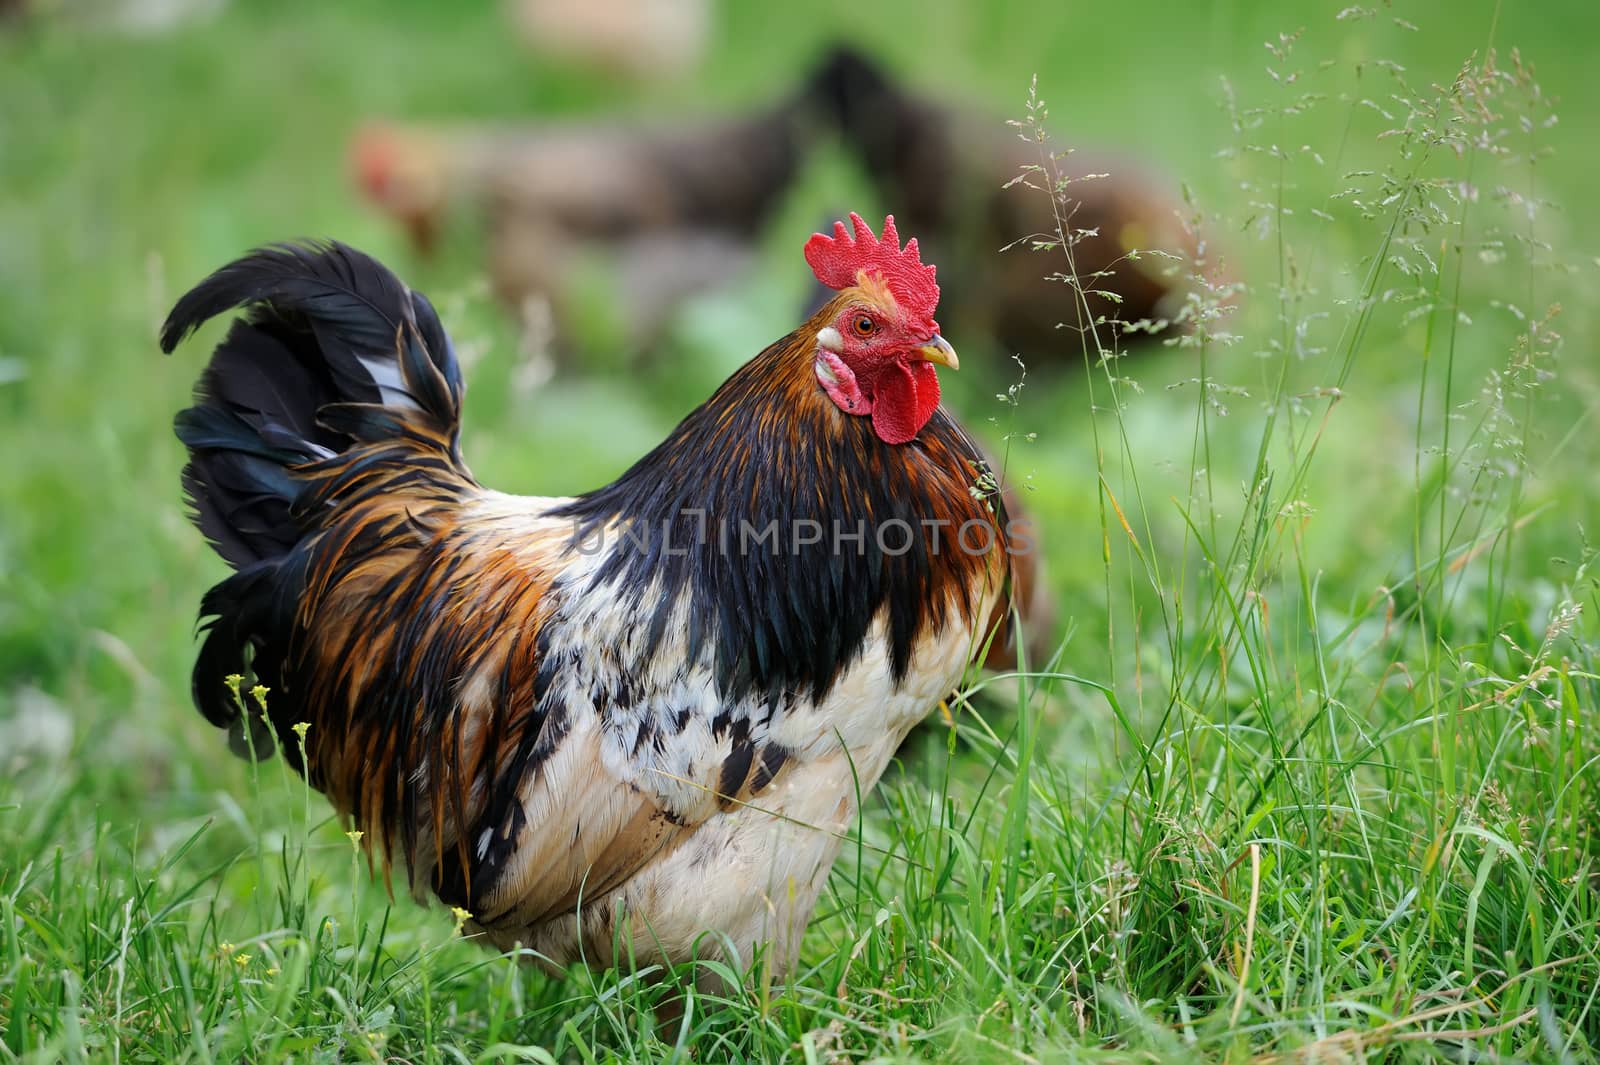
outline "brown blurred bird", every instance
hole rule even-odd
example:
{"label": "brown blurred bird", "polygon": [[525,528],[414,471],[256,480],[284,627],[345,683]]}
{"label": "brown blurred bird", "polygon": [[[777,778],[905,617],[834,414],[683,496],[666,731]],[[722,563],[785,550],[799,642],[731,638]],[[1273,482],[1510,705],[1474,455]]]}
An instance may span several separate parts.
{"label": "brown blurred bird", "polygon": [[[1109,292],[1114,296],[1089,295],[1086,311],[1066,284],[1045,277],[1067,267],[1061,251],[1000,250],[1034,235],[1053,238],[1058,228],[1049,193],[1010,185],[1026,166],[1040,164],[1038,148],[996,117],[920,97],[896,84],[878,65],[850,47],[838,47],[823,60],[811,80],[829,85],[841,141],[869,175],[881,199],[944,266],[945,282],[955,296],[945,315],[967,335],[991,335],[1008,351],[1048,362],[1057,351],[1074,357],[1082,350],[1076,336],[1062,334],[1057,323],[1083,329],[1102,316],[1121,322],[1168,319],[1181,308],[1186,286],[1174,276],[1172,259],[1148,254],[1134,262],[1129,251],[1166,252],[1192,261],[1197,251],[1181,222],[1181,200],[1144,167],[1113,157],[1074,153],[1061,161],[1062,176],[1072,178],[1062,210],[1064,229],[1081,234],[1072,247],[1075,271],[1087,288]],[[1109,341],[1119,329],[1103,325],[1101,337]]]}
{"label": "brown blurred bird", "polygon": [[496,294],[516,311],[532,299],[550,300],[559,334],[572,317],[570,282],[575,264],[598,247],[615,263],[616,311],[632,344],[647,348],[671,312],[686,298],[741,276],[752,260],[755,239],[787,192],[811,145],[825,132],[828,106],[804,89],[745,117],[680,125],[554,124],[516,129],[369,127],[353,143],[352,161],[359,186],[372,202],[401,222],[421,251],[432,250],[450,209],[464,206],[482,213],[488,244],[488,270]]}
{"label": "brown blurred bird", "polygon": [[[1004,505],[976,445],[941,407],[937,366],[958,367],[933,315],[940,290],[912,241],[902,249],[891,218],[879,238],[857,217],[806,243],[806,261],[836,297],[737,371],[657,447],[611,484],[572,498],[517,497],[480,486],[459,453],[463,382],[450,342],[430,304],[374,260],[340,244],[270,246],[224,267],[178,301],[161,334],[167,352],[207,319],[243,305],[175,425],[191,456],[183,478],[198,527],[236,572],[203,596],[206,636],[193,672],[193,695],[207,719],[265,751],[271,738],[385,861],[398,852],[414,891],[471,911],[470,926],[501,948],[521,943],[552,964],[683,961],[698,949],[744,966],[761,947],[773,974],[787,973],[842,836],[906,732],[959,681],[1003,601],[1010,563]],[[270,689],[266,720],[244,720],[226,678],[249,672]]]}

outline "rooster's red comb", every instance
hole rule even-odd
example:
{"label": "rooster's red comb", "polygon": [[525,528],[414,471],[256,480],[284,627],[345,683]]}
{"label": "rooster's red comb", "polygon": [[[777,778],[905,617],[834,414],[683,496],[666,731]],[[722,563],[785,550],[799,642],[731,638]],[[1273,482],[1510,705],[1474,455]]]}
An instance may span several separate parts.
{"label": "rooster's red comb", "polygon": [[807,242],[804,249],[806,259],[820,283],[838,291],[856,284],[862,272],[879,275],[902,309],[913,317],[932,322],[940,291],[935,279],[936,267],[921,262],[916,238],[911,239],[902,250],[892,214],[885,217],[881,238],[874,235],[869,225],[853,211],[849,217],[854,230],[853,236],[842,222],[836,222],[832,237],[817,232]]}

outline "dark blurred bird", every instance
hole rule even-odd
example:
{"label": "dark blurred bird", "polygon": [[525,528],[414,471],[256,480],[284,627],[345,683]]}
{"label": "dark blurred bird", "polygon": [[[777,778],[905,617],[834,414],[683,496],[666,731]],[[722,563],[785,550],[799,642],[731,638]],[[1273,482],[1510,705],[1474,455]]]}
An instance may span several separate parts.
{"label": "dark blurred bird", "polygon": [[[943,265],[946,286],[955,295],[945,314],[966,335],[989,336],[1026,360],[1053,361],[1057,352],[1076,357],[1083,350],[1076,336],[1061,333],[1058,323],[1082,330],[1103,316],[1121,322],[1168,320],[1182,305],[1185,289],[1170,258],[1148,253],[1164,252],[1192,262],[1197,248],[1181,223],[1181,200],[1147,169],[1117,157],[1074,152],[1060,162],[1061,176],[1073,179],[1064,197],[1062,227],[1077,238],[1072,245],[1073,267],[1086,288],[1112,295],[1089,295],[1083,307],[1065,283],[1045,279],[1068,266],[1060,249],[1041,255],[1022,247],[1001,251],[1030,237],[1055,238],[1057,225],[1050,193],[1013,185],[1023,168],[1040,164],[1039,149],[994,115],[925,98],[900,86],[876,63],[851,47],[838,47],[825,57],[809,80],[831,86],[830,101],[843,145],[869,175],[879,196]],[[1120,329],[1102,325],[1101,338],[1109,342]],[[1128,256],[1135,249],[1147,252],[1136,261]],[[1033,175],[1033,184],[1046,187],[1049,181]]]}
{"label": "dark blurred bird", "polygon": [[[745,965],[761,946],[774,973],[786,973],[843,835],[905,733],[961,679],[1003,604],[1010,562],[1004,506],[977,446],[941,407],[937,367],[958,365],[933,316],[939,289],[912,241],[902,249],[891,218],[879,238],[857,217],[804,247],[812,271],[837,294],[823,309],[750,360],[652,451],[611,484],[572,498],[517,497],[480,486],[459,449],[464,382],[449,339],[429,302],[372,259],[340,244],[270,246],[224,267],[178,301],[161,334],[167,352],[211,316],[246,307],[217,348],[176,428],[191,457],[183,478],[198,527],[236,572],[204,595],[205,638],[193,672],[193,696],[207,719],[263,751],[271,739],[385,862],[398,853],[414,891],[462,907],[495,946],[525,945],[553,964],[685,961],[706,929],[722,934],[699,949]],[[269,691],[265,719],[246,720],[228,678],[251,672]]]}

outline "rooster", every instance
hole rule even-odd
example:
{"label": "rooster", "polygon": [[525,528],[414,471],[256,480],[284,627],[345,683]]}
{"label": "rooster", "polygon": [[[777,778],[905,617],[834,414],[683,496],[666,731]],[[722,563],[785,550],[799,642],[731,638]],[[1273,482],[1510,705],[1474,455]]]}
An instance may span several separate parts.
{"label": "rooster", "polygon": [[[805,323],[743,365],[657,447],[611,484],[572,498],[512,496],[479,485],[459,449],[464,382],[449,339],[431,305],[373,259],[340,244],[276,245],[221,268],[178,301],[160,336],[167,353],[208,318],[245,306],[216,350],[175,430],[191,456],[182,478],[198,528],[235,571],[203,596],[204,639],[193,671],[193,696],[203,714],[248,749],[278,748],[362,835],[386,870],[399,858],[413,892],[469,911],[469,927],[502,949],[521,943],[551,965],[668,962],[714,954],[741,966],[762,955],[771,974],[785,975],[859,798],[877,782],[903,735],[953,688],[1000,621],[1013,551],[1001,498],[973,440],[940,406],[938,368],[959,366],[935,319],[936,273],[886,218],[880,238],[857,215],[805,244],[805,260],[836,296]],[[270,690],[266,714],[247,718],[226,680],[250,672]]]}

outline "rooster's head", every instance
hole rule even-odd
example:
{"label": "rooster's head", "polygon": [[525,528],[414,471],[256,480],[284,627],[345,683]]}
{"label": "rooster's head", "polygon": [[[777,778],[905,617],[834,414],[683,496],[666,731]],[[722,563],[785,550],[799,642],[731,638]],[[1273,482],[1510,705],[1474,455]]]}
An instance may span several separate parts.
{"label": "rooster's head", "polygon": [[934,363],[957,369],[960,364],[952,347],[941,337],[934,316],[939,293],[934,266],[922,264],[915,238],[901,248],[892,215],[885,219],[880,239],[858,214],[850,214],[853,235],[843,222],[835,223],[833,235],[814,234],[805,246],[805,255],[819,282],[841,293],[815,316],[815,374],[827,396],[846,414],[871,417],[875,434],[887,444],[903,444],[913,439],[938,407],[940,394]]}

